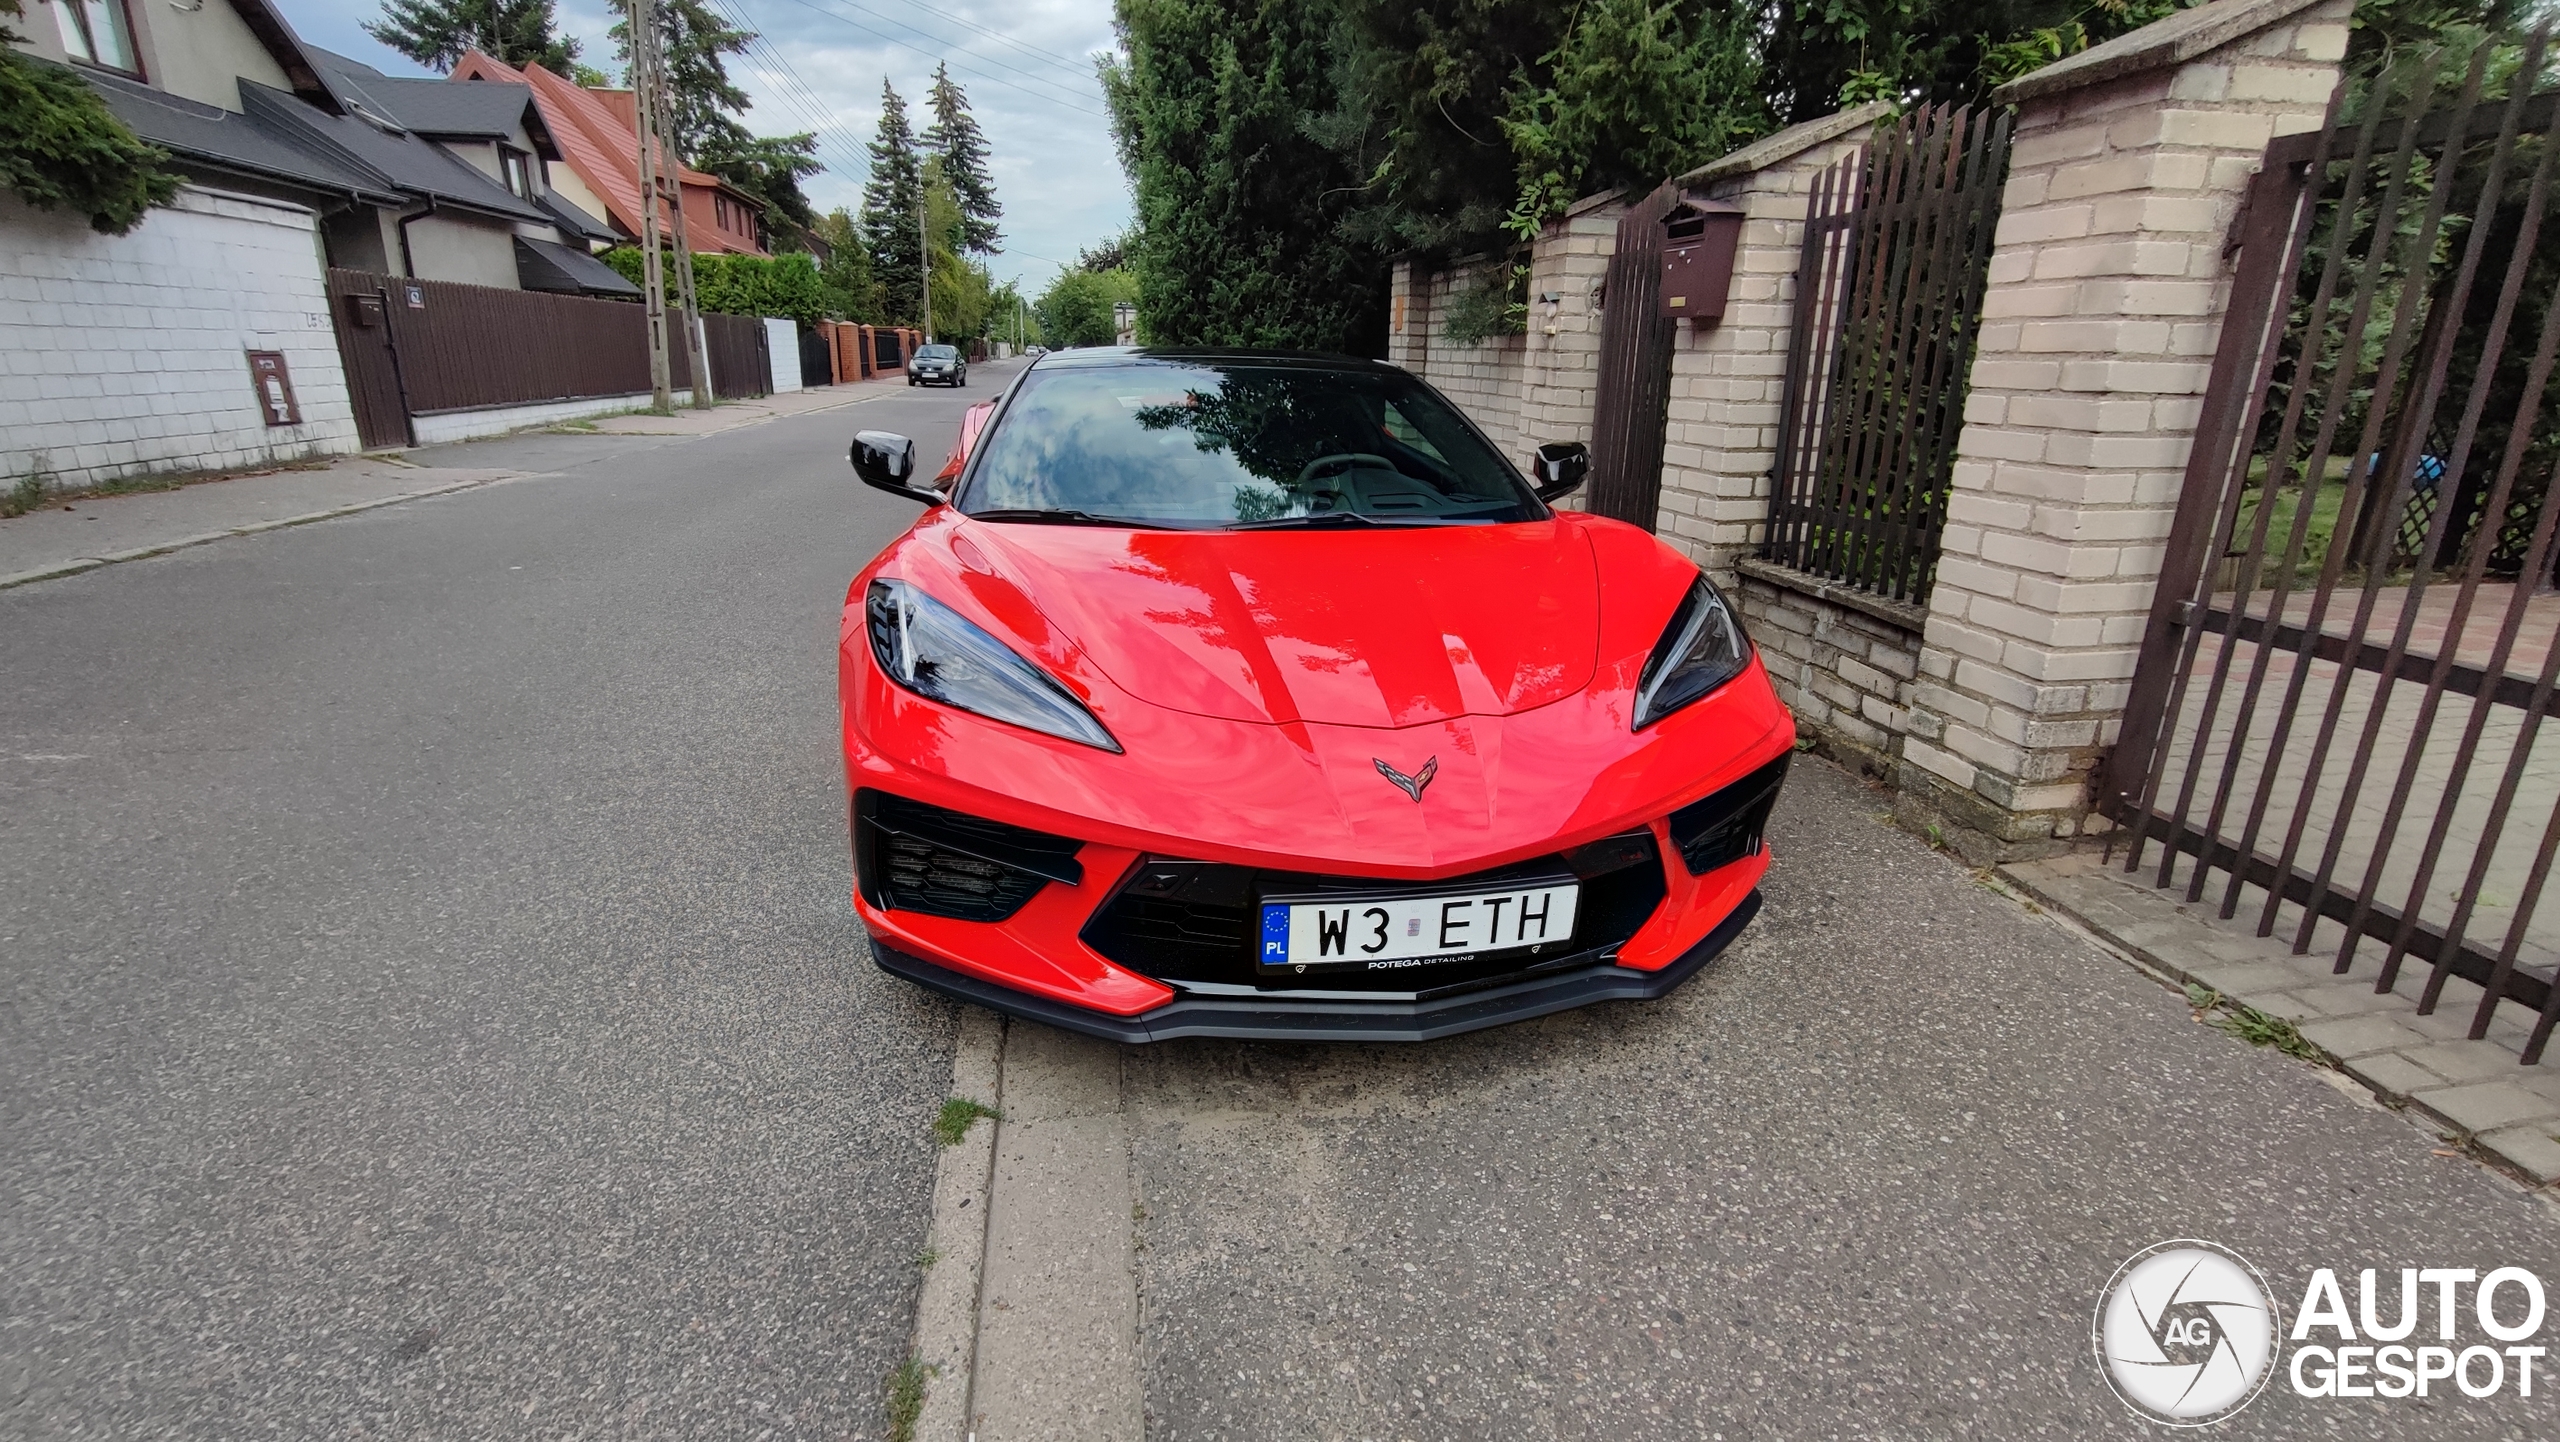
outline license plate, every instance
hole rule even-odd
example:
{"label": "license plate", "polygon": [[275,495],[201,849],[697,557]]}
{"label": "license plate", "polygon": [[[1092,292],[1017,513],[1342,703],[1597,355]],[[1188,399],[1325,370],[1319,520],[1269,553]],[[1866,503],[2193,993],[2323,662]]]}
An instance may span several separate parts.
{"label": "license plate", "polygon": [[1398,899],[1272,901],[1262,904],[1259,964],[1269,970],[1351,969],[1391,970],[1486,953],[1566,944],[1573,934],[1579,886],[1567,884]]}

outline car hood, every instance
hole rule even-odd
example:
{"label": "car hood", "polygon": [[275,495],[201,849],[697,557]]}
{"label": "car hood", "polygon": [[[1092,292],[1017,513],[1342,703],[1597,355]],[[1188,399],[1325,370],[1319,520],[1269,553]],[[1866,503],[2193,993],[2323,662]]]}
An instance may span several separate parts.
{"label": "car hood", "polygon": [[1144,531],[961,521],[948,533],[954,559],[984,579],[1009,581],[1069,644],[1121,689],[1153,705],[1233,721],[1399,727],[1473,716],[1504,716],[1549,704],[1587,688],[1594,674],[1599,632],[1597,569],[1588,540],[1565,522],[1369,530],[1206,532]]}

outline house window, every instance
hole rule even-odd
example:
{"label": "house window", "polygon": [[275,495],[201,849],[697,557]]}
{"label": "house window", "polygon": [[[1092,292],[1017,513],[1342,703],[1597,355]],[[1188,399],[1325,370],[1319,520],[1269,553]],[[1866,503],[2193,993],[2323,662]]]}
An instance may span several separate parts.
{"label": "house window", "polygon": [[731,229],[729,218],[729,206],[724,196],[714,195],[715,225],[725,231]]}
{"label": "house window", "polygon": [[501,146],[499,153],[505,184],[510,193],[528,200],[534,198],[535,193],[532,186],[529,158],[525,153]]}
{"label": "house window", "polygon": [[72,59],[130,74],[140,74],[127,16],[121,0],[52,0],[65,47]]}

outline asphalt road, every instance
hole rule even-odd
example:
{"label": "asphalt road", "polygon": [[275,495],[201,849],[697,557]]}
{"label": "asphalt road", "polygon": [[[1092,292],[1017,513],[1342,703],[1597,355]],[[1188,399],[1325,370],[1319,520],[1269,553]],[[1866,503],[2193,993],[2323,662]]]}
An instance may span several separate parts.
{"label": "asphalt road", "polygon": [[[2092,1311],[2114,1269],[2149,1243],[2192,1236],[2231,1246],[2267,1275],[2289,1327],[2313,1268],[2366,1269],[2524,1266],[2560,1282],[2560,1213],[2303,1065],[2193,1022],[2181,999],[1876,819],[1886,802],[1832,767],[1802,760],[1777,811],[1766,909],[1734,950],[1662,1004],[1606,1006],[1418,1048],[1181,1043],[1124,1053],[1124,1096],[1140,1203],[1141,1344],[1150,1439],[1662,1440],[2157,1437],[2106,1390],[2091,1352]],[[2537,1372],[2533,1399],[2470,1400],[2438,1384],[2428,1400],[2303,1400],[2281,1378],[2215,1437],[2549,1438],[2560,1379]]]}
{"label": "asphalt road", "polygon": [[915,511],[854,481],[844,451],[856,426],[905,430],[938,459],[964,406],[1001,380],[986,366],[963,393],[886,389],[860,405],[694,440],[537,435],[425,452],[426,463],[557,472],[0,592],[0,1436],[15,1438],[875,1437],[884,1378],[908,1345],[933,1162],[926,1123],[950,1077],[951,1011],[870,966],[852,914],[831,659],[845,582]]}

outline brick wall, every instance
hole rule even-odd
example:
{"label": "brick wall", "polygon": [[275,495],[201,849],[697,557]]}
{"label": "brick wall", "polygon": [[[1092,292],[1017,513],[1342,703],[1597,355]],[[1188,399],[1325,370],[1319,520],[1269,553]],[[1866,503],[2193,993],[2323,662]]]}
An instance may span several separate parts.
{"label": "brick wall", "polygon": [[1486,284],[1497,262],[1475,257],[1444,268],[1420,266],[1408,259],[1394,269],[1388,359],[1424,378],[1470,416],[1504,454],[1523,465],[1525,453],[1517,434],[1526,344],[1525,336],[1493,336],[1481,342],[1462,344],[1445,334],[1450,296]]}
{"label": "brick wall", "polygon": [[[0,193],[0,483],[39,473],[50,486],[70,488],[151,472],[235,468],[359,449],[352,412],[328,314],[316,221],[307,209],[190,187],[126,236],[97,235],[79,216],[35,211]],[[303,422],[269,428],[253,391],[246,351],[284,352]]]}
{"label": "brick wall", "polygon": [[2115,737],[2227,302],[2226,237],[2241,194],[2272,136],[2319,128],[2347,43],[2348,0],[2216,0],[2031,75],[2001,93],[2019,108],[2011,166],[1906,745],[1906,788],[1929,792],[1963,824],[2008,844],[2074,834],[2088,824],[2087,773]]}

